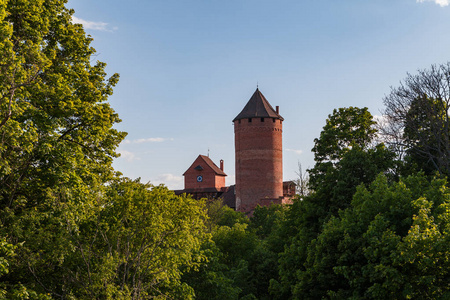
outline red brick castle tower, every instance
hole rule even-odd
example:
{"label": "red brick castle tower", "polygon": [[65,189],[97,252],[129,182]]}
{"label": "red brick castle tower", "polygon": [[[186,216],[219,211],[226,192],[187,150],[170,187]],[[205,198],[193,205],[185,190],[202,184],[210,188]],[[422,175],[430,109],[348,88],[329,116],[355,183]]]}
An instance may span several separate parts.
{"label": "red brick castle tower", "polygon": [[235,146],[236,190],[236,210],[247,212],[252,211],[258,204],[263,205],[267,205],[272,202],[281,204],[283,196],[282,128],[283,117],[279,113],[278,105],[275,111],[261,92],[258,87],[242,111],[234,118]]}

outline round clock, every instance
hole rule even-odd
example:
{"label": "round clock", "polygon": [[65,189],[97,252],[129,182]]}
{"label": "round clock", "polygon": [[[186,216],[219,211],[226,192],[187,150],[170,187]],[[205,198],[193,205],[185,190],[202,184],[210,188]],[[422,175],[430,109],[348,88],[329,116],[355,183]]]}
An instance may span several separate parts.
{"label": "round clock", "polygon": [[200,175],[198,176],[197,177],[197,182],[202,182],[203,181],[203,177]]}

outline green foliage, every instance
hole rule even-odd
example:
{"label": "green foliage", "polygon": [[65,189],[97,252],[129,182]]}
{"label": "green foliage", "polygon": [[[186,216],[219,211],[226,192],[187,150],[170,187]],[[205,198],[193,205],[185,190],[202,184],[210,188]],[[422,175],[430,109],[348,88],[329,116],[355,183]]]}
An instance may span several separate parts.
{"label": "green foliage", "polygon": [[[31,245],[20,250],[14,263],[14,271],[3,278],[12,284],[26,283],[28,288],[41,290],[43,286],[55,296],[82,299],[123,299],[155,297],[188,299],[193,293],[192,289],[181,281],[182,270],[197,268],[206,259],[200,247],[207,237],[204,222],[204,203],[185,196],[176,196],[164,187],[154,187],[126,179],[117,179],[109,184],[102,196],[97,198],[98,206],[92,206],[96,211],[88,218],[73,220],[68,217],[70,210],[65,206],[60,213],[55,207],[46,214],[65,213],[66,224],[62,228],[58,223],[62,218],[51,217],[34,218],[33,230],[38,232],[34,235],[23,235]],[[33,278],[29,278],[25,266],[31,270]],[[26,262],[21,259],[21,251],[27,258]],[[27,222],[31,223],[32,219],[27,217]],[[34,285],[34,278],[40,285]],[[51,223],[46,225],[43,221]]]}
{"label": "green foliage", "polygon": [[233,227],[234,224],[248,224],[249,220],[244,213],[236,211],[229,207],[224,204],[221,198],[210,201],[207,201],[206,205],[208,218],[206,221],[207,226],[210,232],[217,230],[218,227],[223,226]]}
{"label": "green foliage", "polygon": [[[101,238],[97,249],[93,256],[101,257],[100,261],[93,260],[91,268],[98,270],[101,280],[97,286],[90,284],[86,289],[90,289],[92,293],[99,293],[107,283],[119,287],[121,291],[128,291],[133,298],[146,298],[150,296],[168,296],[173,297],[182,295],[187,298],[192,291],[181,283],[180,279],[182,274],[181,269],[197,268],[200,263],[205,259],[200,247],[204,240],[208,238],[203,221],[205,217],[204,210],[204,203],[185,196],[176,196],[164,186],[154,187],[134,181],[124,179],[113,183],[108,187],[107,198],[109,202],[100,213],[96,222],[89,227],[91,240],[84,242],[85,248],[79,250],[86,255],[93,238]],[[109,278],[104,276],[105,271],[104,267],[112,264]]]}
{"label": "green foliage", "polygon": [[339,209],[345,209],[349,204],[357,186],[362,183],[367,184],[373,181],[378,173],[389,171],[394,165],[394,154],[385,148],[383,144],[373,145],[373,140],[377,131],[373,128],[374,122],[366,107],[362,109],[350,107],[336,110],[329,116],[319,139],[316,139],[314,148],[316,164],[309,172],[310,176],[309,184],[311,189],[317,193],[309,199],[314,199],[314,205],[320,222],[325,220],[331,215],[336,215]]}
{"label": "green foliage", "polygon": [[[309,172],[310,176],[309,183],[313,192],[309,195],[295,201],[287,215],[281,231],[285,233],[285,250],[280,256],[280,282],[272,281],[273,291],[287,298],[293,293],[298,295],[298,290],[308,289],[311,293],[308,297],[314,299],[323,293],[323,286],[315,282],[316,278],[323,276],[325,283],[339,286],[343,284],[339,278],[330,277],[321,272],[329,267],[331,261],[313,259],[314,253],[328,252],[331,248],[324,247],[319,250],[312,250],[318,247],[317,237],[324,229],[324,225],[338,216],[339,212],[349,207],[357,186],[361,184],[369,185],[379,173],[388,173],[394,166],[394,153],[385,148],[383,144],[374,145],[373,140],[377,131],[373,128],[374,122],[366,107],[362,109],[350,107],[336,110],[329,117],[318,140],[316,139],[314,148],[316,164]],[[309,268],[309,264],[316,264],[317,268],[313,271]],[[339,240],[340,236],[336,233],[332,238]]]}
{"label": "green foliage", "polygon": [[229,275],[229,267],[222,261],[223,254],[213,241],[207,241],[202,246],[202,250],[206,257],[206,263],[200,265],[198,269],[192,269],[184,273],[182,280],[192,287],[195,292],[195,299],[204,300],[219,300],[223,299],[228,300],[239,299],[239,295],[242,290],[235,284],[233,279]]}
{"label": "green foliage", "polygon": [[403,298],[410,299],[435,299],[447,296],[449,292],[448,281],[443,278],[448,278],[448,252],[445,245],[449,245],[446,229],[448,225],[448,208],[450,197],[450,191],[445,180],[436,179],[429,183],[424,175],[417,175],[405,179],[398,183],[389,184],[385,176],[379,176],[368,190],[361,185],[353,199],[351,207],[340,213],[338,217],[330,219],[325,225],[321,233],[310,244],[304,269],[297,273],[297,282],[293,290],[294,298],[305,299],[317,299],[323,297],[357,299]]}
{"label": "green foliage", "polygon": [[244,296],[253,294],[255,290],[252,274],[249,270],[248,261],[252,256],[259,242],[256,236],[251,232],[246,230],[248,224],[241,224],[237,223],[230,227],[225,225],[218,227],[213,234],[212,241],[204,244],[203,247],[207,256],[207,264],[200,266],[199,271],[194,270],[184,276],[184,280],[195,289],[196,299],[240,299]]}
{"label": "green foliage", "polygon": [[0,241],[0,276],[9,272],[9,266],[8,257],[10,257],[14,255],[14,246],[6,241],[6,238],[2,238]]}
{"label": "green foliage", "polygon": [[85,34],[82,26],[71,23],[72,11],[65,8],[63,0],[45,1],[18,0],[0,2],[0,109],[0,235],[8,237],[8,242],[15,246],[21,244],[10,259],[9,274],[3,274],[1,280],[16,288],[18,298],[35,298],[48,293],[58,297],[70,296],[71,279],[74,275],[69,267],[78,248],[72,237],[80,232],[80,225],[92,219],[101,208],[102,202],[103,184],[113,178],[112,159],[117,156],[115,149],[125,134],[113,129],[113,125],[121,120],[106,101],[118,79],[117,73],[107,79],[104,62],[91,63],[94,49],[90,47],[91,38]]}
{"label": "green foliage", "polygon": [[357,186],[362,183],[367,185],[371,183],[380,172],[389,173],[395,165],[394,158],[394,153],[385,148],[382,143],[372,148],[363,151],[357,148],[349,150],[344,154],[338,162],[331,164],[330,162],[317,164],[310,172],[310,181],[316,193],[314,197],[315,205],[322,208],[324,212],[318,212],[323,216],[317,216],[322,220],[327,218],[330,215],[336,215],[339,209],[345,209],[349,205]]}
{"label": "green foliage", "polygon": [[313,150],[316,162],[324,162],[328,161],[332,162],[340,159],[348,151],[353,148],[366,149],[371,143],[376,131],[373,127],[375,123],[372,119],[372,117],[367,108],[350,107],[346,108],[333,109],[333,114],[329,116],[319,138],[314,140],[315,144]]}
{"label": "green foliage", "polygon": [[258,237],[265,239],[272,235],[274,231],[278,230],[282,221],[284,220],[284,216],[287,209],[288,208],[280,205],[271,204],[270,206],[257,206],[254,211],[249,226],[250,229],[254,230]]}
{"label": "green foliage", "polygon": [[220,202],[214,202],[209,205],[208,212],[212,217],[208,222],[214,221],[212,236],[212,240],[203,243],[203,250],[207,258],[207,262],[201,265],[198,270],[192,270],[183,276],[183,280],[195,290],[195,299],[273,299],[269,294],[270,279],[278,278],[278,251],[283,250],[282,239],[279,230],[285,214],[286,208],[278,205],[273,205],[269,207],[257,207],[252,218],[241,219],[242,213],[238,213],[226,208],[221,207]]}
{"label": "green foliage", "polygon": [[251,255],[258,243],[258,240],[255,234],[247,230],[247,224],[235,224],[233,227],[223,226],[218,229],[213,236],[214,241],[223,254],[223,260],[227,265],[231,266],[236,267],[240,260],[247,260]]}
{"label": "green foliage", "polygon": [[116,179],[111,163],[116,154],[115,149],[125,135],[112,127],[121,120],[106,101],[118,79],[117,73],[108,78],[105,71],[106,64],[101,62],[91,63],[95,51],[90,45],[92,38],[86,35],[81,25],[70,22],[73,11],[65,8],[65,0],[0,1],[0,180],[0,234],[8,238],[2,241],[1,278],[3,295],[10,299],[42,299],[50,297],[69,299],[170,297],[187,298],[193,293],[191,288],[180,281],[182,268],[196,268],[205,259],[199,247],[207,236],[204,226],[205,215],[203,203],[187,197],[178,197],[163,187],[153,187],[125,179]]}
{"label": "green foliage", "polygon": [[[0,299],[26,299],[47,300],[51,299],[50,294],[43,294],[37,293],[21,284],[12,284],[6,281],[0,282]],[[6,241],[6,238],[2,238],[0,241],[0,277],[5,274],[9,273],[10,264],[9,259],[15,256],[15,252],[18,246],[14,246]]]}

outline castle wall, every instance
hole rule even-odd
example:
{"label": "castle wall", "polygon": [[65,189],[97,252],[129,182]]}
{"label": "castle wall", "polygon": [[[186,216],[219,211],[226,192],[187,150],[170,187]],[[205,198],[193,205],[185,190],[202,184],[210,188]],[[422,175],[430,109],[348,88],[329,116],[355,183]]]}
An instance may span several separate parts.
{"label": "castle wall", "polygon": [[255,208],[257,204],[263,204],[263,199],[277,199],[283,196],[282,143],[282,120],[274,118],[252,118],[250,119],[242,119],[234,121],[235,138],[236,190],[236,209],[242,211],[249,211]]}

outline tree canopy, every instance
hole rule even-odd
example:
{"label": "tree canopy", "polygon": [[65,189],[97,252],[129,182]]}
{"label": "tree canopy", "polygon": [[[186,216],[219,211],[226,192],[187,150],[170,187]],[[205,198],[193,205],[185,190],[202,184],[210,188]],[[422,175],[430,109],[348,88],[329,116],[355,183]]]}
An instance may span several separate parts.
{"label": "tree canopy", "polygon": [[383,99],[386,106],[384,113],[386,123],[382,128],[382,132],[387,143],[408,159],[419,168],[430,174],[437,171],[447,176],[450,175],[450,122],[449,118],[450,100],[450,62],[439,65],[432,65],[430,69],[419,70],[417,74],[409,74],[399,87],[392,88],[390,93]]}
{"label": "tree canopy", "polygon": [[73,10],[67,9],[63,0],[13,1],[0,1],[0,125],[0,186],[1,284],[0,289],[5,298],[30,299],[58,298],[67,299],[119,298],[140,298],[169,295],[191,295],[193,291],[180,282],[180,269],[194,267],[203,259],[199,246],[207,236],[204,229],[204,214],[202,204],[187,197],[179,197],[162,187],[158,188],[118,178],[111,165],[113,159],[119,155],[114,151],[126,134],[113,128],[120,120],[107,101],[118,80],[118,73],[108,77],[105,71],[106,64],[94,60],[95,51],[90,45],[92,38],[85,33],[81,25],[72,23]]}

